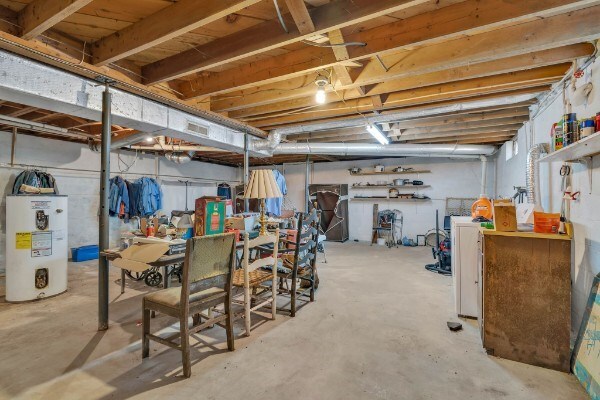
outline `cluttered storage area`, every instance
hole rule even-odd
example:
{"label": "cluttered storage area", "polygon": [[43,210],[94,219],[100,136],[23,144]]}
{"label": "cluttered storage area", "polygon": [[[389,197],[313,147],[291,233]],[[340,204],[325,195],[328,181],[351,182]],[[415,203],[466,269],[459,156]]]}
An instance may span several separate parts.
{"label": "cluttered storage area", "polygon": [[204,398],[209,399],[600,399],[600,188],[599,161],[600,147],[600,5],[593,1],[428,0],[408,1],[320,0],[171,1],[45,0],[1,0],[0,15],[0,399]]}

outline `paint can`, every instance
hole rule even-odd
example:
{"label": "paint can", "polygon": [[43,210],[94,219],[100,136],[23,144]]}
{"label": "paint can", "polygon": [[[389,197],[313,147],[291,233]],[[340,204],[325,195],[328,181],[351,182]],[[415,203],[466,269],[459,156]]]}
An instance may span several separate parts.
{"label": "paint can", "polygon": [[586,119],[581,122],[580,133],[580,139],[582,139],[593,134],[595,131],[595,120],[590,118]]}
{"label": "paint can", "polygon": [[563,147],[565,147],[576,142],[578,139],[578,128],[579,126],[577,122],[575,113],[571,113],[569,114],[565,114],[563,118]]}

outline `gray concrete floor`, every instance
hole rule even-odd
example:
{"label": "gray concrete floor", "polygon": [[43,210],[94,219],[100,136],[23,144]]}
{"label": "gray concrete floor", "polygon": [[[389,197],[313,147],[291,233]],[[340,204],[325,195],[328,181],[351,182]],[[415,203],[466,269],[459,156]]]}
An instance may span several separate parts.
{"label": "gray concrete floor", "polygon": [[[243,336],[242,324],[236,324],[236,352],[228,352],[224,343],[224,331],[218,327],[205,331],[194,340],[192,378],[182,379],[180,353],[152,342],[150,358],[142,362],[140,346],[141,297],[151,289],[129,281],[125,295],[119,295],[117,270],[111,271],[111,329],[97,333],[96,267],[94,263],[70,264],[69,292],[56,298],[28,304],[0,304],[0,398],[55,399],[195,398],[212,399],[446,399],[586,399],[587,395],[572,375],[487,356],[482,349],[476,324],[466,321],[462,332],[452,333],[446,327],[446,321],[454,319],[451,279],[425,271],[423,265],[431,261],[430,250],[425,248],[390,249],[354,243],[328,244],[327,264],[319,263],[321,285],[315,303],[308,304],[292,319],[282,314],[274,322],[260,317],[252,321],[256,326],[249,338]],[[153,321],[153,327],[167,329],[173,321],[160,316]]]}

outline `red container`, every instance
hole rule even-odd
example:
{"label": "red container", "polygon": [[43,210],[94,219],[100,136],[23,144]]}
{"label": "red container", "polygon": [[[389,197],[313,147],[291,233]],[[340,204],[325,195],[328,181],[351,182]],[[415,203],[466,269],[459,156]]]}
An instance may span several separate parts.
{"label": "red container", "polygon": [[600,130],[600,113],[597,113],[596,117],[595,118],[595,132],[599,132]]}
{"label": "red container", "polygon": [[548,213],[538,212],[534,211],[534,232],[539,233],[543,233],[558,234],[560,223],[560,214],[556,213]]}

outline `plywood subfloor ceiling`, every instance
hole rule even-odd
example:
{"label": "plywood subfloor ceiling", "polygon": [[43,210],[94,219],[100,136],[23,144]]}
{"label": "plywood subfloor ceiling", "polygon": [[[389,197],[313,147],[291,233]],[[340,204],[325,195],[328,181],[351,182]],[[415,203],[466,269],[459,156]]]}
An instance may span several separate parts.
{"label": "plywood subfloor ceiling", "polygon": [[[501,0],[277,0],[118,0],[0,0],[0,47],[68,69],[76,65],[78,73],[89,71],[90,76],[101,74],[180,103],[242,121],[267,133],[272,129],[303,126],[302,131],[288,136],[287,141],[330,142],[373,142],[361,121],[332,129],[321,128],[318,124],[389,114],[404,110],[421,110],[455,103],[505,98],[521,94],[541,95],[573,70],[573,62],[595,55],[595,42],[600,36],[600,1],[549,0],[527,1]],[[500,144],[510,139],[528,118],[530,102],[499,104],[467,112],[442,114],[418,118],[390,120],[380,126],[393,143],[423,143]],[[242,156],[208,151],[196,156],[204,160],[238,165]],[[41,118],[58,126],[70,128],[74,121],[64,116],[44,116],[43,111],[20,114],[20,118]],[[318,105],[315,101],[317,77],[325,78],[326,104]],[[283,156],[254,163],[299,161],[304,156]],[[127,127],[114,127],[115,136],[144,133],[127,131]],[[0,107],[0,114],[9,115],[17,105]],[[93,141],[98,133],[87,130]]]}

